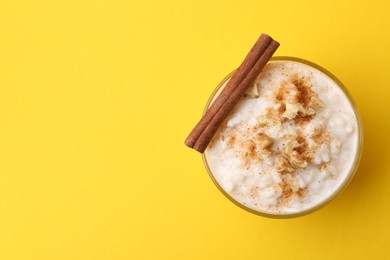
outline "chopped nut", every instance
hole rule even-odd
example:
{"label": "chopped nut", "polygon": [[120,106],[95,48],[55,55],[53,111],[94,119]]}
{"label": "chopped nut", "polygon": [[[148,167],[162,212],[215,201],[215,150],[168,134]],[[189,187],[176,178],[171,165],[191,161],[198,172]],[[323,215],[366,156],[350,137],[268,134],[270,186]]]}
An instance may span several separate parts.
{"label": "chopped nut", "polygon": [[319,98],[317,93],[313,92],[312,96],[311,101],[312,106],[318,108],[323,107],[324,105],[323,101]]}
{"label": "chopped nut", "polygon": [[264,133],[260,133],[259,135],[258,133],[257,139],[256,137],[257,141],[257,142],[262,149],[269,148],[273,143],[273,142],[272,138],[271,138],[265,134]]}
{"label": "chopped nut", "polygon": [[294,172],[294,168],[293,167],[292,168],[288,159],[284,157],[280,157],[282,158],[279,158],[276,166],[276,170],[279,172],[284,173],[290,173]]}
{"label": "chopped nut", "polygon": [[303,109],[302,105],[298,104],[294,104],[288,103],[286,105],[286,110],[282,115],[282,116],[287,118],[292,119],[296,117],[301,108]]}
{"label": "chopped nut", "polygon": [[286,154],[290,154],[294,152],[294,149],[298,148],[300,145],[297,140],[292,140],[294,141],[290,141],[287,145],[285,153],[286,151]]}
{"label": "chopped nut", "polygon": [[294,119],[298,114],[298,113],[302,116],[307,116],[314,115],[315,113],[315,111],[311,108],[305,109],[302,105],[298,103],[294,104],[290,103],[286,103],[286,111],[281,115],[284,117],[290,119]]}
{"label": "chopped nut", "polygon": [[254,143],[257,149],[256,149],[258,153],[262,155],[263,158],[268,157],[272,152],[270,148],[273,144],[273,139],[263,133],[259,133],[256,137],[255,136]]}
{"label": "chopped nut", "polygon": [[255,83],[247,89],[246,94],[252,98],[256,98],[259,97],[258,87],[256,83]]}
{"label": "chopped nut", "polygon": [[303,168],[302,169],[307,167],[307,162],[300,157],[302,156],[298,156],[300,155],[295,151],[293,153],[289,155],[291,163],[295,166],[299,168]]}
{"label": "chopped nut", "polygon": [[268,117],[263,115],[264,116],[258,116],[256,119],[258,120],[260,128],[261,127],[267,126],[271,127],[276,126],[281,126],[281,122],[272,118]]}
{"label": "chopped nut", "polygon": [[306,168],[307,166],[307,162],[303,159],[301,154],[297,153],[299,152],[294,149],[300,148],[298,147],[302,146],[295,140],[288,142],[286,149],[286,154],[287,154],[292,165],[299,168]]}

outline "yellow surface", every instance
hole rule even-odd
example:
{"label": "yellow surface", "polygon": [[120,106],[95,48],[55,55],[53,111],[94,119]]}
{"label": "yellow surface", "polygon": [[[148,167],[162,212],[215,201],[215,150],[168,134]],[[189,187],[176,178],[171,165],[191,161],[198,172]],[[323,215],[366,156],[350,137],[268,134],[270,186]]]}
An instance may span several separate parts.
{"label": "yellow surface", "polygon": [[[0,259],[315,259],[390,259],[390,211],[389,114],[390,6],[389,1],[258,1],[115,1],[78,0],[66,1],[0,1]],[[184,139],[197,121],[210,94],[221,79],[239,64],[261,32],[266,32],[282,43],[276,55],[290,55],[307,59],[327,68],[343,81],[354,97],[362,115],[365,132],[365,146],[362,161],[355,179],[344,193],[330,204],[316,213],[295,219],[275,220],[256,216],[242,210],[226,199],[211,182],[202,163],[200,155],[184,146]]]}

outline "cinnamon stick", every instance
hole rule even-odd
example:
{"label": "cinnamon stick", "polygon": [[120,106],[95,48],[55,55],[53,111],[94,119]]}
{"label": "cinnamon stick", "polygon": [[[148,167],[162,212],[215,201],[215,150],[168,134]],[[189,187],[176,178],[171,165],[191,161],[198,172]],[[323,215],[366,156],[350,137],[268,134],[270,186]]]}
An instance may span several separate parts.
{"label": "cinnamon stick", "polygon": [[198,151],[202,153],[204,152],[212,138],[224,120],[239,101],[246,91],[253,83],[261,71],[270,59],[280,44],[273,40],[272,41],[265,51],[260,57],[255,64],[248,74],[238,86],[233,91],[229,97],[226,101],[218,111],[206,127],[197,140],[193,148]]}
{"label": "cinnamon stick", "polygon": [[187,138],[185,143],[188,147],[193,148],[196,142],[206,128],[210,123],[213,118],[223,105],[228,99],[233,92],[235,88],[239,85],[248,74],[256,62],[265,51],[268,46],[272,41],[271,37],[263,33],[259,38],[246,57],[240,66],[233,75],[228,82],[224,88],[198,123]]}

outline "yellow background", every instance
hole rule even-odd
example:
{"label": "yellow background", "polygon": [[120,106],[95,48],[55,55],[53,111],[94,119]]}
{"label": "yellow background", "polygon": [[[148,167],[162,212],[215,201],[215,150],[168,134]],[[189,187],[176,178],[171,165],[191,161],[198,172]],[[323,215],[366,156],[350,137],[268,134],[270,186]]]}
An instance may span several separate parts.
{"label": "yellow background", "polygon": [[[390,1],[279,1],[149,1],[106,1],[89,0],[34,1],[0,0],[0,259],[315,259],[390,259],[390,210],[389,115]],[[276,55],[296,56],[315,62],[331,71],[344,82],[354,97],[362,115],[365,133],[365,144],[361,165],[353,182],[343,194],[318,212],[297,219],[279,220],[263,218],[242,210],[226,199],[213,184],[206,172],[199,154],[185,147],[183,141],[199,118],[209,95],[222,78],[238,66],[261,32],[266,32],[282,43]]]}

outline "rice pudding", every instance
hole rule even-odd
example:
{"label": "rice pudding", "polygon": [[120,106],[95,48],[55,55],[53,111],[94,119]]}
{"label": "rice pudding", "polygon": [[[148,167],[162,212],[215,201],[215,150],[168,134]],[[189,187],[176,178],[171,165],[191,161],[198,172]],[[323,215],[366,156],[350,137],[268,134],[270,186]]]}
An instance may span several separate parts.
{"label": "rice pudding", "polygon": [[359,155],[361,135],[358,116],[353,107],[350,100],[337,83],[330,77],[321,71],[307,64],[290,60],[276,60],[267,64],[253,85],[239,103],[229,115],[213,138],[205,153],[205,159],[212,175],[219,186],[234,200],[246,208],[262,213],[274,215],[292,214],[307,211],[321,204],[338,192],[355,169]]}

